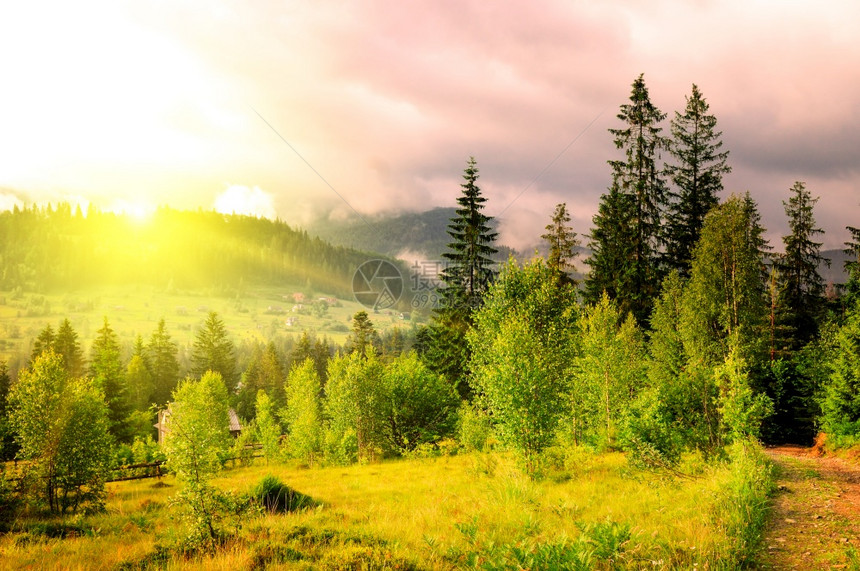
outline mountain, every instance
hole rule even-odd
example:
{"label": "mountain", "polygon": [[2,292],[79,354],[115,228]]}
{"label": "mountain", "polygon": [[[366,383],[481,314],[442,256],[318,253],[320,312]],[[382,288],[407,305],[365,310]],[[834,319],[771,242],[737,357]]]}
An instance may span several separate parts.
{"label": "mountain", "polygon": [[[342,221],[320,220],[307,227],[309,233],[333,244],[368,251],[378,252],[401,259],[408,263],[413,263],[420,260],[440,260],[442,253],[446,252],[451,239],[447,232],[448,223],[456,214],[456,208],[436,208],[423,212],[373,216],[362,219],[354,217]],[[495,245],[499,252],[494,258],[503,262],[512,254],[517,255],[516,250],[500,245]]]}

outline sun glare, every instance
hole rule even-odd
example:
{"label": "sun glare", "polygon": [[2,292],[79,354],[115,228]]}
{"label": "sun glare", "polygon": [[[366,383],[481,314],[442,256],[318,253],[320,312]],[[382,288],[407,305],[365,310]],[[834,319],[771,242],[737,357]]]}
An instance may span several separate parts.
{"label": "sun glare", "polygon": [[155,212],[156,208],[150,204],[138,201],[130,202],[123,200],[117,200],[109,210],[118,214],[122,214],[128,216],[130,220],[139,223],[144,223],[149,221]]}

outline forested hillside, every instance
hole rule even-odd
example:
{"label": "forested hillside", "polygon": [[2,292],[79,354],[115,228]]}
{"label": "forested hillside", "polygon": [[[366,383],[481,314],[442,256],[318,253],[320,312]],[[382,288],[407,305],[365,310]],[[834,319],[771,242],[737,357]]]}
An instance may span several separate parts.
{"label": "forested hillside", "polygon": [[[308,227],[309,232],[333,244],[358,248],[364,250],[383,253],[390,256],[408,257],[408,254],[418,254],[430,259],[439,259],[452,240],[446,231],[451,220],[456,217],[456,208],[436,208],[423,212],[409,212],[392,215],[381,215],[364,219],[351,219],[343,221],[319,220]],[[506,246],[496,245],[498,252],[495,256],[496,261],[505,261],[514,251]],[[493,229],[497,227],[497,221],[492,220]],[[403,259],[408,263],[416,260]]]}
{"label": "forested hillside", "polygon": [[235,289],[244,284],[297,284],[342,297],[351,297],[351,280],[356,268],[369,258],[368,254],[342,246],[333,246],[279,221],[205,211],[181,211],[161,207],[147,220],[91,209],[85,214],[67,204],[60,204],[55,207],[32,207],[0,213],[0,290],[47,291],[104,285],[144,284],[158,287]]}

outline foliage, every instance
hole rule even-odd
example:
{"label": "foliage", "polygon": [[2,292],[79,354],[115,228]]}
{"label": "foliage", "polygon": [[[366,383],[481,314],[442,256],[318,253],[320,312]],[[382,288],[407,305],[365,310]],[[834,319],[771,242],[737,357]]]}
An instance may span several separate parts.
{"label": "foliage", "polygon": [[485,412],[468,403],[463,403],[460,408],[458,415],[457,438],[466,451],[485,452],[491,447],[491,440],[493,433],[493,429],[489,418]]}
{"label": "foliage", "polygon": [[28,476],[52,512],[76,511],[82,507],[87,509],[100,508],[104,499],[104,482],[110,467],[111,439],[108,430],[108,414],[103,395],[89,380],[71,378],[66,371],[62,357],[49,350],[37,358],[29,369],[21,372],[9,395],[10,412],[9,419],[20,449],[17,457],[28,461]]}
{"label": "foliage", "polygon": [[788,329],[788,337],[785,349],[792,353],[817,336],[819,320],[824,308],[824,283],[818,271],[819,266],[823,263],[830,264],[820,254],[821,243],[813,241],[815,236],[824,232],[816,226],[813,210],[819,198],[813,198],[803,182],[797,181],[791,189],[791,195],[788,202],[783,202],[789,222],[790,234],[783,237],[786,253],[776,258],[775,263],[779,278],[779,295],[778,306],[781,311],[778,317],[779,324]]}
{"label": "foliage", "polygon": [[276,415],[276,409],[274,405],[266,392],[262,389],[258,391],[256,401],[256,419],[257,431],[259,435],[262,446],[263,453],[266,459],[267,463],[279,459],[281,451],[280,448],[280,442],[281,428]]}
{"label": "foliage", "polygon": [[124,368],[121,359],[119,342],[116,334],[110,326],[107,317],[104,317],[103,327],[98,331],[91,347],[89,368],[91,376],[98,387],[103,391],[109,411],[111,433],[117,441],[125,443],[131,442],[133,435],[127,420],[131,411],[129,403],[128,387]]}
{"label": "foliage", "polygon": [[321,387],[312,359],[306,359],[303,363],[294,365],[288,376],[286,384],[286,398],[287,402],[283,417],[288,434],[287,449],[289,455],[300,460],[309,465],[313,465],[322,449],[323,427],[322,411],[320,399]]}
{"label": "foliage", "polygon": [[624,318],[614,303],[604,294],[598,304],[584,308],[579,318],[579,353],[572,364],[573,386],[571,394],[571,412],[575,429],[600,447],[610,447],[614,445],[620,425],[630,403],[645,379],[645,354],[640,332],[631,314]]}
{"label": "foliage", "polygon": [[716,131],[716,118],[708,113],[709,105],[695,84],[693,84],[691,95],[687,97],[684,113],[676,112],[671,124],[672,142],[669,148],[675,160],[673,164],[667,165],[667,171],[673,183],[667,214],[667,228],[665,233],[667,266],[686,278],[689,272],[694,249],[699,239],[706,214],[719,203],[718,194],[723,189],[722,176],[731,172],[731,168],[727,164],[728,151],[722,151],[721,132]]}
{"label": "foliage", "polygon": [[549,244],[549,250],[546,263],[558,276],[559,285],[566,284],[576,286],[578,282],[569,276],[575,269],[573,262],[578,254],[576,249],[579,245],[576,234],[569,225],[571,220],[566,203],[561,203],[556,206],[550,223],[545,227],[546,233],[540,237]]}
{"label": "foliage", "polygon": [[719,411],[721,415],[721,422],[729,443],[739,441],[754,441],[759,438],[762,421],[773,412],[773,406],[771,400],[764,394],[755,394],[750,386],[746,364],[738,354],[737,350],[733,348],[722,365],[715,368],[716,383],[720,393],[719,406]]}
{"label": "foliage", "polygon": [[551,442],[567,407],[558,397],[569,390],[567,370],[569,360],[575,353],[575,342],[577,310],[574,290],[568,286],[558,286],[557,275],[539,257],[521,268],[512,259],[505,265],[498,281],[491,286],[483,307],[475,313],[475,328],[467,335],[472,354],[470,381],[481,405],[487,409],[503,441],[514,448],[521,456],[529,473],[536,468],[537,457]]}
{"label": "foliage", "polygon": [[290,512],[315,507],[319,504],[310,497],[291,488],[272,475],[267,475],[251,490],[251,497],[255,499],[262,508],[269,512],[278,513]]}
{"label": "foliage", "polygon": [[729,540],[725,552],[718,556],[728,568],[745,568],[754,562],[762,539],[762,535],[769,511],[769,498],[775,487],[773,467],[756,441],[740,439],[729,447],[730,477],[722,492],[713,512],[714,521]]}
{"label": "foliage", "polygon": [[460,400],[455,390],[445,379],[428,369],[413,351],[398,357],[385,365],[382,380],[381,428],[384,436],[386,449],[399,453],[410,452],[420,445],[435,443],[453,433],[456,420],[456,413]]}
{"label": "foliage", "polygon": [[236,402],[236,409],[241,418],[248,419],[254,419],[257,413],[255,404],[259,390],[263,390],[273,402],[273,406],[277,409],[282,408],[286,402],[283,381],[285,377],[284,370],[274,344],[270,342],[264,349],[259,343],[254,345],[250,361],[241,376],[241,380]]}
{"label": "foliage", "polygon": [[353,316],[352,325],[352,331],[347,339],[345,348],[347,352],[358,352],[364,359],[371,348],[375,350],[380,346],[380,339],[366,311],[359,311]]}
{"label": "foliage", "polygon": [[192,365],[191,374],[199,378],[208,371],[217,372],[227,388],[227,393],[232,395],[235,391],[237,383],[236,372],[235,348],[228,336],[224,323],[215,311],[210,311],[201,329],[197,332],[191,356]]}
{"label": "foliage", "polygon": [[821,426],[824,431],[835,436],[860,436],[860,301],[850,309],[843,323],[837,330],[834,339],[834,350],[830,364],[830,373],[823,386],[821,404],[822,413]]}
{"label": "foliage", "polygon": [[178,382],[180,369],[177,357],[178,348],[176,342],[172,340],[170,335],[167,331],[164,318],[159,320],[155,331],[151,334],[149,342],[146,346],[144,354],[146,364],[154,386],[151,402],[163,407],[167,403]]}
{"label": "foliage", "polygon": [[494,246],[497,235],[492,224],[493,219],[483,213],[486,201],[477,182],[479,172],[473,156],[468,162],[463,174],[462,193],[457,200],[459,206],[447,229],[451,241],[442,257],[446,262],[440,277],[445,286],[440,290],[441,302],[435,313],[434,321],[429,330],[428,346],[423,356],[428,367],[442,375],[459,390],[463,398],[470,398],[470,386],[466,381],[468,373],[469,351],[466,335],[473,322],[472,312],[481,306],[483,298],[495,275],[492,257],[498,252]]}
{"label": "foliage", "polygon": [[[662,216],[666,201],[666,187],[658,161],[660,151],[668,148],[668,140],[661,133],[662,129],[658,125],[666,116],[651,102],[642,74],[633,83],[629,103],[622,105],[617,117],[625,127],[611,130],[616,148],[624,152],[625,160],[610,160],[613,181],[609,193],[601,198],[601,208],[593,220],[595,229],[591,236],[590,246],[593,252],[589,262],[591,268],[586,289],[588,302],[596,303],[604,291],[617,301],[622,313],[632,312],[640,324],[646,322],[659,286],[659,252]],[[616,269],[622,269],[622,273],[612,273]]]}

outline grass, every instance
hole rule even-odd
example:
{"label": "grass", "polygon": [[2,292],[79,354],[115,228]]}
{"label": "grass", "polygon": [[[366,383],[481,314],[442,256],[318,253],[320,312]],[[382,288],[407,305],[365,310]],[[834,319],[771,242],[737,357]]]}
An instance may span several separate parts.
{"label": "grass", "polygon": [[430,568],[514,568],[515,562],[527,562],[536,568],[556,566],[550,562],[584,561],[585,567],[566,562],[568,568],[731,568],[728,558],[736,546],[726,534],[726,493],[735,488],[737,476],[728,465],[708,466],[699,478],[681,480],[630,469],[621,453],[590,456],[565,476],[533,481],[524,477],[506,455],[495,453],[398,460],[379,464],[303,469],[290,466],[253,466],[225,471],[213,482],[219,487],[249,492],[269,474],[318,504],[292,513],[267,513],[248,519],[238,537],[214,553],[186,557],[169,547],[181,541],[181,531],[167,509],[168,498],[179,489],[171,477],[165,479],[169,487],[153,488],[151,480],[110,483],[107,513],[66,521],[75,531],[63,538],[43,534],[30,523],[20,520],[17,531],[0,538],[0,565],[7,568],[96,569],[159,567],[201,569]]}
{"label": "grass", "polygon": [[[62,294],[40,294],[25,292],[16,300],[11,292],[0,292],[0,360],[6,360],[17,354],[29,355],[29,344],[48,323],[55,329],[63,318],[69,318],[85,348],[101,326],[105,315],[122,342],[130,346],[138,334],[147,340],[161,318],[165,319],[170,336],[182,346],[191,345],[198,327],[206,317],[208,311],[218,312],[236,344],[246,340],[267,340],[278,334],[298,334],[307,329],[340,343],[344,343],[350,327],[352,315],[365,308],[353,300],[339,300],[339,306],[331,306],[324,317],[318,317],[309,312],[305,314],[293,313],[294,300],[283,298],[304,290],[300,287],[286,285],[282,288],[266,287],[249,287],[239,298],[221,296],[214,292],[168,292],[148,286],[133,286],[126,288],[97,288]],[[387,310],[370,316],[377,330],[383,331],[394,326],[409,326],[409,322],[400,320],[399,313]],[[288,327],[285,321],[290,317],[298,319],[295,324]]]}

